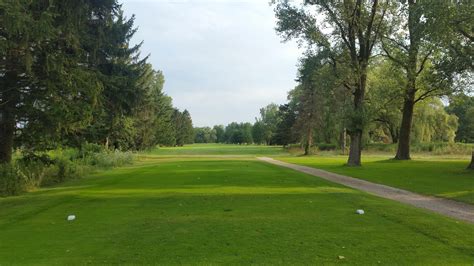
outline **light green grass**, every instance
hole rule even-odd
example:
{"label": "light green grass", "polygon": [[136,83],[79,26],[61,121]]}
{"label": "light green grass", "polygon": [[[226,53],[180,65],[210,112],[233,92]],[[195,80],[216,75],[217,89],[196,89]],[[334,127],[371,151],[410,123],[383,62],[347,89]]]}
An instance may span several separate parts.
{"label": "light green grass", "polygon": [[[343,263],[365,265],[383,264],[471,265],[474,260],[474,226],[422,210],[372,196],[294,171],[252,160],[230,159],[149,159],[146,163],[100,173],[87,178],[17,197],[0,199],[0,265],[23,264],[45,265],[162,264],[336,264]],[[69,222],[65,219],[68,214],[77,214],[77,221]],[[366,211],[366,215],[356,215],[355,210],[361,208]]]}
{"label": "light green grass", "polygon": [[147,154],[156,155],[197,155],[195,156],[204,155],[230,155],[253,156],[265,155],[268,156],[289,155],[281,146],[249,145],[220,144],[193,144],[191,145],[186,145],[182,147],[162,147],[155,149]]}
{"label": "light green grass", "polygon": [[350,167],[344,166],[347,160],[347,156],[321,156],[299,157],[287,157],[279,159],[287,162],[309,166],[370,181],[376,183],[384,184],[390,186],[404,189],[423,194],[447,198],[468,203],[474,204],[474,171],[465,170],[469,162],[468,159],[447,159],[439,157],[416,157],[410,161],[400,161],[392,160],[387,156],[371,156],[363,155],[363,160],[362,167]]}

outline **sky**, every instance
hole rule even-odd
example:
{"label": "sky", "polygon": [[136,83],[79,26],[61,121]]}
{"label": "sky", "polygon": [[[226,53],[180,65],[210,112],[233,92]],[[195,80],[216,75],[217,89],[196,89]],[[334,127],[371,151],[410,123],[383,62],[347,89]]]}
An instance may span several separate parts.
{"label": "sky", "polygon": [[296,65],[301,52],[295,42],[282,43],[281,39],[275,32],[276,21],[273,9],[268,0],[122,0],[124,12],[128,17],[135,13],[138,30],[132,42],[144,41],[142,48],[142,55],[150,54],[150,61],[154,68],[163,71],[165,78],[164,92],[172,97],[174,106],[182,110],[187,109],[191,114],[194,126],[211,126],[219,124],[226,125],[231,122],[254,122],[260,108],[272,102],[281,104],[286,102],[287,92],[294,88],[297,69]]}

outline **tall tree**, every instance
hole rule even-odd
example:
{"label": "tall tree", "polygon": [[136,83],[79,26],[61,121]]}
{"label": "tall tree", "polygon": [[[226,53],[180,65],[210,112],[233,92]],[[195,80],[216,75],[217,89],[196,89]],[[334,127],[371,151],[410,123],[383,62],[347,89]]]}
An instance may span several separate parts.
{"label": "tall tree", "polygon": [[[440,87],[435,85],[425,90],[421,90],[419,83],[419,77],[427,70],[426,66],[435,53],[435,48],[430,40],[429,35],[433,29],[429,27],[430,24],[426,22],[426,9],[431,7],[431,3],[421,1],[409,0],[404,3],[400,3],[392,15],[394,19],[393,28],[384,37],[382,46],[388,58],[405,70],[406,82],[403,99],[404,99],[397,152],[395,158],[399,160],[410,160],[410,137],[412,129],[414,107],[416,103],[428,97],[435,95],[439,95]],[[402,31],[405,27],[408,31]]]}
{"label": "tall tree", "polygon": [[10,162],[13,147],[21,145],[28,148],[47,148],[59,139],[60,134],[71,132],[83,127],[90,119],[99,94],[102,88],[96,69],[90,65],[90,55],[98,50],[86,47],[84,39],[93,39],[86,25],[96,18],[90,15],[116,7],[115,1],[40,1],[0,1],[0,81],[1,85],[0,98],[0,162]]}
{"label": "tall tree", "polygon": [[174,125],[175,129],[176,145],[178,146],[182,146],[185,144],[189,144],[193,143],[194,139],[194,131],[190,114],[186,109],[182,112],[181,112],[177,109],[175,109],[173,113],[172,118]]}
{"label": "tall tree", "polygon": [[263,132],[263,138],[264,142],[268,145],[271,145],[274,134],[276,130],[277,125],[279,121],[278,111],[278,107],[279,106],[274,103],[272,103],[260,109],[260,118],[255,119],[257,124],[258,122],[258,126],[262,126]]}
{"label": "tall tree", "polygon": [[[277,125],[276,131],[274,137],[274,143],[278,145],[283,145],[285,146],[292,143],[297,143],[298,140],[293,132],[293,128],[295,124],[297,116],[295,106],[291,103],[280,105],[279,107],[278,116],[280,117],[279,122]],[[254,139],[255,142],[255,136]]]}
{"label": "tall tree", "polygon": [[[334,60],[342,51],[348,59],[338,63],[346,64],[352,70],[352,74],[346,77],[345,87],[353,93],[352,113],[351,122],[348,126],[348,132],[351,139],[351,143],[348,161],[347,165],[356,166],[361,165],[362,138],[364,127],[365,112],[364,103],[366,91],[367,71],[374,46],[378,42],[383,29],[387,3],[381,3],[377,0],[367,2],[359,0],[333,1],[309,0],[304,2],[302,9],[292,6],[288,1],[280,0],[277,5],[276,12],[278,20],[277,31],[281,33],[285,39],[299,38],[305,40],[323,50],[329,51],[330,55]],[[315,7],[317,12],[312,12],[311,7]],[[325,23],[321,23],[320,17],[324,18]]]}

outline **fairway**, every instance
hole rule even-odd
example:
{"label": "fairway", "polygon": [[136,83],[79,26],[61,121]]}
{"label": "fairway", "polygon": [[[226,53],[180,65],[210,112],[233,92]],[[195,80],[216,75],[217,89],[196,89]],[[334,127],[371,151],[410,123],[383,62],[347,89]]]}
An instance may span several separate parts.
{"label": "fairway", "polygon": [[[288,264],[345,263],[366,265],[375,264],[418,264],[441,265],[451,264],[470,265],[474,259],[474,225],[469,224],[372,196],[307,175],[254,160],[250,158],[194,158],[148,157],[146,162],[133,166],[99,173],[84,179],[72,181],[57,187],[44,189],[21,196],[0,199],[0,265],[22,264],[49,265],[56,264],[79,265],[88,264]],[[76,214],[77,220],[70,222],[65,221],[68,214]],[[355,209],[365,209],[366,215],[355,215]]]}
{"label": "fairway", "polygon": [[160,155],[164,156],[169,155],[198,155],[196,156],[205,155],[233,155],[250,156],[265,155],[269,155],[276,156],[289,154],[280,146],[249,145],[243,144],[244,145],[224,144],[193,144],[180,147],[161,147],[150,152],[150,154],[155,155]]}

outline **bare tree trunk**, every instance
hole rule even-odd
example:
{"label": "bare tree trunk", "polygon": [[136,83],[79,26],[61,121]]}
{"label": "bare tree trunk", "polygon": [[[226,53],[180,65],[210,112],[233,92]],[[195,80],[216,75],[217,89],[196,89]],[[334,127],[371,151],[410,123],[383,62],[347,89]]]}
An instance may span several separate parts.
{"label": "bare tree trunk", "polygon": [[473,170],[474,170],[474,151],[473,149],[470,165],[469,164],[468,169]]}
{"label": "bare tree trunk", "polygon": [[0,111],[0,163],[9,163],[12,159],[13,141],[15,126],[15,120],[11,117],[12,115],[2,111]]}
{"label": "bare tree trunk", "polygon": [[412,122],[415,102],[414,99],[415,95],[415,91],[411,90],[408,94],[404,102],[403,113],[401,125],[400,129],[400,133],[397,152],[395,159],[400,160],[411,160],[410,153],[410,139],[412,126]]}
{"label": "bare tree trunk", "polygon": [[16,104],[19,98],[17,89],[18,85],[18,77],[15,66],[16,61],[18,57],[14,54],[8,56],[7,61],[7,72],[0,80],[3,81],[0,85],[2,90],[0,93],[0,163],[9,163],[12,159],[13,141],[16,124],[16,118],[15,114],[16,110]]}
{"label": "bare tree trunk", "polygon": [[399,140],[399,133],[397,128],[393,125],[389,125],[389,131],[392,141],[393,144],[397,144]]}
{"label": "bare tree trunk", "polygon": [[342,154],[345,154],[346,144],[346,130],[347,129],[343,128],[340,134],[340,141],[339,139],[340,144],[340,148],[342,152]]}
{"label": "bare tree trunk", "polygon": [[304,155],[310,155],[310,150],[313,143],[313,138],[312,133],[313,131],[311,125],[309,128],[308,126],[307,139],[305,147],[305,151]]}
{"label": "bare tree trunk", "polygon": [[359,166],[361,165],[361,161],[362,141],[362,131],[357,131],[359,132],[355,132],[350,135],[351,143],[350,142],[349,158],[347,164],[349,166]]}
{"label": "bare tree trunk", "polygon": [[367,61],[361,65],[359,84],[354,93],[354,121],[352,121],[352,128],[349,132],[350,137],[351,141],[349,155],[347,163],[348,166],[361,166],[361,162],[362,142],[364,117],[363,111],[363,107],[366,87],[367,73]]}

